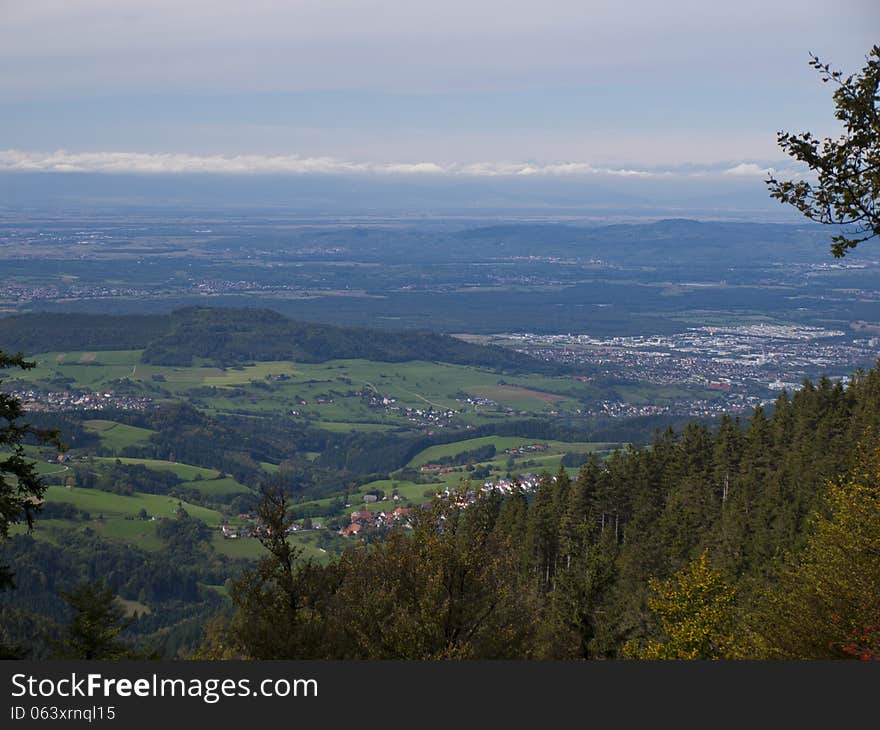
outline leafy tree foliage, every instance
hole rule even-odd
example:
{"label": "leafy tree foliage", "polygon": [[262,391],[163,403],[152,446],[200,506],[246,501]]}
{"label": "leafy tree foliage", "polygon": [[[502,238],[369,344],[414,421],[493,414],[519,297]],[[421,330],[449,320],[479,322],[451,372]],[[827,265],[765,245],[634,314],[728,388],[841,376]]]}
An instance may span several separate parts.
{"label": "leafy tree foliage", "polygon": [[649,639],[643,647],[632,642],[623,651],[636,658],[685,660],[730,658],[736,643],[733,632],[735,589],[727,583],[721,573],[711,568],[706,550],[666,581],[648,580],[653,595],[648,599],[648,605],[661,620],[663,635],[661,639]]}
{"label": "leafy tree foliage", "polygon": [[798,209],[810,220],[851,227],[832,237],[832,252],[835,257],[841,257],[861,243],[880,235],[880,211],[877,206],[880,195],[880,111],[878,107],[880,83],[880,46],[873,46],[860,73],[845,76],[813,55],[810,63],[820,74],[823,82],[831,82],[837,86],[834,92],[835,116],[843,124],[844,132],[837,140],[816,138],[810,131],[797,134],[786,132],[778,133],[778,145],[793,158],[807,165],[816,178],[814,183],[806,180],[780,181],[771,175],[768,181],[771,196]]}
{"label": "leafy tree foliage", "polygon": [[149,552],[128,544],[101,539],[88,525],[73,529],[56,530],[45,526],[52,540],[37,540],[27,534],[19,534],[0,544],[0,561],[16,565],[16,590],[4,592],[0,598],[0,643],[18,648],[14,655],[38,659],[51,658],[57,654],[61,637],[70,619],[70,607],[59,597],[62,592],[71,592],[83,585],[102,581],[117,596],[142,605],[135,620],[121,632],[120,639],[141,653],[154,651],[168,658],[188,655],[201,641],[208,618],[224,611],[226,600],[209,586],[222,584],[229,575],[238,575],[245,561],[235,560],[202,549],[184,560],[166,548]]}
{"label": "leafy tree foliage", "polygon": [[177,509],[176,519],[162,518],[157,525],[156,533],[162,542],[171,559],[184,562],[196,559],[200,551],[210,549],[211,530],[203,521],[192,517],[182,506]]}
{"label": "leafy tree foliage", "polygon": [[[592,456],[574,478],[565,469],[543,475],[534,496],[463,493],[411,513],[409,526],[352,545],[341,558],[323,566],[306,560],[288,540],[300,472],[291,469],[265,491],[259,513],[265,557],[228,584],[234,607],[225,609],[218,588],[237,566],[206,546],[210,533],[204,524],[183,513],[157,526],[162,548],[154,554],[102,540],[86,526],[52,535],[55,544],[19,535],[0,543],[0,561],[16,565],[17,591],[4,594],[0,610],[3,643],[19,646],[30,631],[55,638],[63,633],[68,614],[56,595],[104,578],[112,593],[150,608],[114,638],[143,647],[155,642],[165,656],[185,656],[209,629],[199,656],[214,658],[611,658],[631,655],[654,658],[739,656],[824,657],[875,657],[878,600],[877,489],[880,471],[875,434],[880,433],[880,370],[856,374],[847,386],[822,378],[745,417],[658,431],[651,446],[621,449],[602,462]],[[205,441],[217,425],[217,442],[239,448],[235,429],[191,411],[156,410],[147,417],[165,420]]]}
{"label": "leafy tree foliage", "polygon": [[527,581],[517,578],[516,557],[510,542],[494,529],[500,509],[497,500],[484,500],[466,510],[449,501],[437,501],[429,508],[416,512],[411,536],[397,530],[384,542],[347,552],[341,560],[330,613],[331,635],[339,637],[344,657],[384,659],[397,658],[428,659],[510,658],[528,656],[535,608]]}
{"label": "leafy tree foliage", "polygon": [[430,659],[435,658],[517,657],[526,654],[532,626],[528,591],[511,578],[516,575],[515,554],[504,536],[494,530],[500,504],[487,501],[467,511],[447,501],[416,513],[411,535],[396,530],[387,539],[347,551],[338,562],[323,568],[309,561],[299,561],[299,552],[287,542],[285,528],[291,522],[283,491],[272,487],[265,492],[259,511],[264,522],[262,541],[270,553],[252,570],[244,573],[231,592],[237,610],[228,627],[214,625],[202,652],[202,656],[242,656],[265,659],[298,658]]}
{"label": "leafy tree foliage", "polygon": [[387,362],[430,360],[466,365],[477,365],[507,370],[551,373],[565,371],[563,367],[495,346],[474,345],[446,335],[408,331],[388,332],[295,321],[270,310],[243,310],[194,307],[177,310],[170,315],[167,332],[149,343],[143,353],[143,362],[170,365],[190,365],[194,358],[202,358],[221,366],[234,365],[257,360],[296,360],[302,362],[321,362],[332,359],[361,358]]}

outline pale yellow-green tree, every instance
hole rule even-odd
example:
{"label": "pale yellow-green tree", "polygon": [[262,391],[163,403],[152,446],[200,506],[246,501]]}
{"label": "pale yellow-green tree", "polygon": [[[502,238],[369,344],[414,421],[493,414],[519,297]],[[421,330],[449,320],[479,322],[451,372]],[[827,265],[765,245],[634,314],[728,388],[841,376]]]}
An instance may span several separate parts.
{"label": "pale yellow-green tree", "polygon": [[628,642],[623,653],[630,658],[654,660],[703,660],[727,658],[734,655],[736,645],[734,630],[736,592],[719,571],[713,569],[709,561],[706,551],[686,565],[667,580],[651,579],[649,583],[652,593],[647,604],[661,622],[662,636],[645,642]]}
{"label": "pale yellow-green tree", "polygon": [[827,486],[824,509],[814,517],[805,547],[799,554],[792,556],[783,570],[778,587],[769,594],[766,605],[754,625],[768,645],[770,656],[801,659],[845,658],[880,659],[880,513],[880,448],[861,447],[858,463],[847,476]]}

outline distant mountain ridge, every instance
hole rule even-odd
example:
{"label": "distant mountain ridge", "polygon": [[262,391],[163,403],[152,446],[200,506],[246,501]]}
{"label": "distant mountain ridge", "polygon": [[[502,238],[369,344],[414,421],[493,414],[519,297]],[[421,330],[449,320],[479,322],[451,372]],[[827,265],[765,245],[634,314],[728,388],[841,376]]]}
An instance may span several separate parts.
{"label": "distant mountain ridge", "polygon": [[571,256],[594,255],[603,259],[614,260],[621,256],[647,262],[679,260],[685,262],[717,260],[719,255],[729,262],[773,259],[795,255],[809,259],[827,259],[828,231],[809,225],[712,221],[700,221],[684,218],[670,218],[648,223],[619,223],[597,226],[581,226],[558,223],[503,224],[477,227],[458,232],[454,237],[479,251],[481,246],[500,248],[507,253],[524,254],[540,246],[542,255]]}

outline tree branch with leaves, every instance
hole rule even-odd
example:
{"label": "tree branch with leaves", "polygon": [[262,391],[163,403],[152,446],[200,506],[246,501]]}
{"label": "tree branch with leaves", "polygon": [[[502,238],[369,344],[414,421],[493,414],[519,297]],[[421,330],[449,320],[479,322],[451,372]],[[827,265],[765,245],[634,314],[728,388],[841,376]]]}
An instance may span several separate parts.
{"label": "tree branch with leaves", "polygon": [[836,86],[833,96],[836,109],[835,116],[842,124],[844,132],[835,140],[829,137],[821,139],[808,132],[795,134],[781,130],[777,136],[778,144],[789,156],[806,165],[816,178],[813,182],[805,179],[782,181],[771,174],[767,181],[771,197],[795,207],[809,219],[824,224],[841,226],[841,233],[832,236],[831,254],[839,258],[862,243],[880,235],[880,211],[877,206],[880,195],[880,112],[878,108],[880,81],[880,46],[875,45],[866,57],[866,64],[859,73],[847,76],[811,54],[810,65],[820,74],[822,81]]}

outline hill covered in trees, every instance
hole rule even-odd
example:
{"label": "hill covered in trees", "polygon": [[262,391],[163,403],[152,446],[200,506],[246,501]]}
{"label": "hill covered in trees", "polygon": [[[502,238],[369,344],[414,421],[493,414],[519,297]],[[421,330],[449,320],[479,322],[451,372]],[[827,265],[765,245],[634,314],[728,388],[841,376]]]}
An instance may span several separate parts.
{"label": "hill covered in trees", "polygon": [[473,345],[445,335],[411,331],[381,332],[365,328],[350,328],[294,321],[269,310],[233,310],[206,308],[188,308],[171,313],[168,333],[150,342],[142,358],[147,363],[170,365],[188,365],[198,357],[220,366],[258,360],[291,360],[305,362],[322,362],[333,359],[363,359],[387,362],[424,360],[507,369],[545,372],[555,367],[523,355],[496,347]]}
{"label": "hill covered in trees", "polygon": [[289,360],[314,363],[335,359],[363,359],[385,362],[423,360],[486,367],[510,372],[561,373],[565,368],[498,347],[471,344],[447,335],[414,331],[378,331],[366,328],[343,327],[292,320],[271,310],[189,307],[164,315],[113,315],[34,313],[0,318],[0,344],[5,351],[38,352],[87,349],[106,350],[144,349],[142,362],[160,365],[189,366],[196,360],[221,367],[256,361]]}

